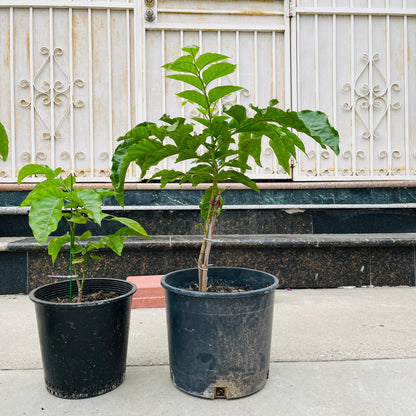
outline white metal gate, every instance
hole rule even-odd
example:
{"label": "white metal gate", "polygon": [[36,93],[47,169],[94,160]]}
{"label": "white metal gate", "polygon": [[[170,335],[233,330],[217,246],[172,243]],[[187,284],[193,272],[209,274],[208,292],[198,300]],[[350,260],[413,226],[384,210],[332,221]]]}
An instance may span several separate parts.
{"label": "white metal gate", "polygon": [[292,62],[293,80],[293,105],[302,108],[320,109],[328,114],[340,132],[341,140],[341,153],[338,158],[310,143],[306,155],[300,155],[295,178],[304,180],[379,179],[415,178],[416,160],[416,0],[298,0],[292,10],[292,42],[295,52]]}
{"label": "white metal gate", "polygon": [[[0,161],[0,173],[3,182],[14,182],[20,167],[29,162],[45,163],[75,172],[83,181],[108,181],[111,157],[117,138],[137,122],[147,119],[155,121],[163,114],[191,116],[190,108],[181,106],[175,95],[180,84],[166,79],[160,65],[177,57],[182,46],[198,43],[203,51],[218,51],[230,56],[240,69],[230,81],[246,88],[241,93],[232,95],[228,100],[245,104],[266,105],[271,98],[278,98],[282,108],[318,108],[327,112],[341,134],[341,155],[337,158],[309,143],[306,156],[300,155],[295,174],[296,180],[414,178],[416,163],[415,91],[416,87],[416,10],[412,0],[170,0],[0,0],[0,119],[9,133],[11,143],[10,156],[7,162]],[[252,178],[285,178],[267,145],[262,156],[263,168],[254,168]],[[136,180],[137,174],[133,168],[129,173],[129,180]]]}

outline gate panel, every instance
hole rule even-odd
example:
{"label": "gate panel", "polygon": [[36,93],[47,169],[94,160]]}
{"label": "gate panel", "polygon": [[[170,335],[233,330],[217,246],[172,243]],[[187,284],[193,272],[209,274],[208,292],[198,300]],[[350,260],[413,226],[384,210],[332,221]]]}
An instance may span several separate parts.
{"label": "gate panel", "polygon": [[[144,59],[146,71],[145,79],[147,102],[147,118],[155,122],[163,113],[190,118],[196,115],[195,111],[189,106],[182,107],[180,99],[174,95],[181,90],[181,83],[164,78],[165,70],[160,68],[163,63],[172,61],[178,57],[182,47],[193,44],[199,45],[202,52],[211,51],[222,53],[230,57],[230,61],[237,64],[237,72],[228,77],[227,82],[245,87],[242,92],[232,94],[223,100],[222,105],[231,105],[236,103],[266,106],[271,98],[277,98],[282,108],[288,108],[290,99],[288,82],[289,54],[285,40],[286,20],[283,1],[206,1],[198,2],[197,7],[194,1],[186,0],[158,0],[152,8],[144,8],[146,53]],[[249,175],[253,178],[286,178],[287,176],[277,164],[271,149],[266,146],[262,158],[263,168],[254,166]],[[172,160],[148,173],[151,174],[160,169],[171,168],[180,169],[185,166],[175,166]],[[149,9],[152,11],[153,20],[149,19]]]}
{"label": "gate panel", "polygon": [[415,85],[415,55],[410,53],[416,46],[416,9],[407,8],[406,1],[388,0],[298,0],[295,9],[295,29],[291,36],[297,51],[293,73],[296,80],[294,104],[298,108],[319,109],[329,114],[330,119],[339,130],[341,138],[341,154],[337,158],[309,141],[306,155],[301,155],[295,174],[297,180],[393,179],[414,178],[416,166],[415,142],[416,128],[409,114],[414,114],[416,103],[414,95],[409,93]]}

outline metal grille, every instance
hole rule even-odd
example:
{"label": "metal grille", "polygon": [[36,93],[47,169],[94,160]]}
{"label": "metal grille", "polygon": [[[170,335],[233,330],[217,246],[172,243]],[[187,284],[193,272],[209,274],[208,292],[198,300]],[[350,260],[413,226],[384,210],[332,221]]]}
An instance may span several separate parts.
{"label": "metal grille", "polygon": [[299,0],[296,5],[292,41],[296,48],[293,64],[293,72],[296,82],[294,86],[294,105],[300,108],[320,109],[328,114],[340,132],[341,140],[341,154],[338,158],[314,145],[308,144],[306,156],[301,154],[296,172],[296,179],[320,180],[385,179],[414,178],[416,165],[416,126],[413,121],[416,105],[414,94],[409,94],[416,89],[416,9],[410,7],[412,2],[400,0]]}
{"label": "metal grille", "polygon": [[[161,114],[192,116],[191,108],[181,106],[175,94],[181,86],[173,80],[166,80],[160,65],[177,57],[182,47],[192,43],[200,44],[202,51],[218,51],[230,56],[240,69],[230,81],[246,88],[228,98],[229,103],[266,105],[271,98],[278,98],[282,108],[319,109],[326,112],[341,133],[341,154],[338,158],[308,141],[306,155],[301,154],[293,177],[298,180],[414,179],[416,170],[416,125],[414,121],[416,110],[416,62],[416,8],[413,0],[201,0],[18,0],[10,1],[0,0],[0,119],[11,137],[10,156],[7,162],[0,161],[0,174],[3,182],[15,182],[20,167],[29,162],[46,163],[75,173],[86,182],[107,181],[116,138],[143,119],[156,121]],[[265,142],[261,168],[253,167],[251,177],[277,179],[286,177]],[[135,181],[139,172],[132,166],[126,179]],[[157,168],[175,167],[172,160]]]}

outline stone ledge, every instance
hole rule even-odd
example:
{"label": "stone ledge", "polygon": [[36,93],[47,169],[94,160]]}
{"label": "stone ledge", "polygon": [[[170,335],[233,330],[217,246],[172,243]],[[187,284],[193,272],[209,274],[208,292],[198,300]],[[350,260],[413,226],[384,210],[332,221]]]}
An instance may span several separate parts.
{"label": "stone ledge", "polygon": [[[212,245],[220,247],[275,247],[290,248],[311,247],[326,247],[330,246],[337,247],[364,247],[387,246],[416,246],[416,233],[397,233],[387,234],[376,233],[372,234],[269,234],[247,235],[216,235]],[[188,248],[199,248],[203,237],[197,235],[183,236],[175,235],[171,236],[165,235],[159,235],[153,236],[149,239],[134,237],[125,242],[125,249],[129,250],[134,249]],[[47,250],[47,244],[41,245],[37,243],[35,239],[30,237],[24,238],[18,238],[6,237],[0,239],[0,251],[8,251],[12,252],[23,251]],[[70,246],[64,246],[62,250],[68,250]]]}

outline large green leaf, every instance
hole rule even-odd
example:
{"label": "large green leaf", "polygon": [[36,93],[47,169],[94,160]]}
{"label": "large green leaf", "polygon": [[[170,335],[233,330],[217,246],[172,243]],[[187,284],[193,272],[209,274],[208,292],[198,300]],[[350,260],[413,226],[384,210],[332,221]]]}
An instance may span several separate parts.
{"label": "large green leaf", "polygon": [[33,189],[27,196],[21,204],[21,206],[30,206],[33,202],[37,200],[41,200],[48,196],[63,200],[64,196],[64,191],[59,187],[63,184],[61,179],[49,179],[51,180],[46,180],[37,184]]}
{"label": "large green leaf", "polygon": [[210,103],[213,103],[222,98],[236,91],[238,91],[242,89],[242,87],[241,87],[229,85],[225,86],[220,86],[212,88],[208,93],[208,95]]}
{"label": "large green leaf", "polygon": [[45,175],[47,179],[52,179],[59,175],[62,169],[58,168],[54,170],[50,168],[50,167],[46,165],[34,164],[28,164],[23,167],[19,172],[18,177],[19,186],[22,180],[29,176],[36,175]]}
{"label": "large green leaf", "polygon": [[52,263],[54,264],[57,257],[63,245],[70,243],[71,239],[69,233],[59,237],[53,238],[49,241],[48,248],[48,253],[51,257]]}
{"label": "large green leaf", "polygon": [[111,173],[110,178],[116,192],[115,197],[118,203],[122,206],[124,206],[124,189],[125,177],[129,166],[131,162],[135,160],[133,156],[129,153],[132,146],[134,142],[130,139],[122,142],[118,145],[113,154],[112,160]]}
{"label": "large green leaf", "polygon": [[177,97],[178,96],[187,100],[193,103],[197,104],[206,110],[210,109],[209,108],[209,104],[205,95],[194,90],[187,90],[177,94]]}
{"label": "large green leaf", "polygon": [[184,82],[189,85],[193,86],[201,91],[204,91],[204,86],[200,78],[196,76],[192,75],[184,74],[175,74],[171,75],[167,75],[166,78],[168,78]]}
{"label": "large green leaf", "polygon": [[299,118],[303,121],[310,133],[308,133],[311,137],[316,138],[318,136],[324,145],[329,147],[338,155],[340,151],[339,148],[339,137],[338,133],[335,128],[330,125],[328,118],[324,113],[318,111],[314,112],[314,111],[305,110],[298,112]]}
{"label": "large green leaf", "polygon": [[31,208],[29,215],[29,224],[37,241],[41,244],[44,244],[47,240],[50,234],[57,229],[59,222],[62,217],[63,199],[52,196],[46,196],[42,199],[39,199],[33,202]]}
{"label": "large green leaf", "polygon": [[160,184],[161,188],[164,188],[167,184],[168,183],[176,181],[182,179],[185,174],[184,173],[180,171],[170,170],[161,170],[153,175],[150,179],[151,180],[156,178],[160,178],[161,183]]}
{"label": "large green leaf", "polygon": [[139,235],[147,238],[149,237],[144,229],[138,222],[134,220],[129,218],[112,216],[107,218],[110,221],[116,221],[123,225],[124,225],[132,230]]}
{"label": "large green leaf", "polygon": [[195,61],[196,66],[201,70],[206,66],[215,62],[222,61],[229,58],[228,57],[228,56],[216,53],[206,52],[208,53],[201,54]]}
{"label": "large green leaf", "polygon": [[3,125],[0,122],[0,156],[5,162],[7,158],[9,150],[9,143],[7,134],[5,129]]}
{"label": "large green leaf", "polygon": [[251,189],[256,191],[259,192],[259,189],[256,183],[250,179],[250,178],[243,174],[239,172],[232,170],[224,170],[226,171],[221,171],[219,175],[218,176],[219,181],[226,181],[230,179],[235,182],[245,185]]}
{"label": "large green leaf", "polygon": [[291,154],[286,148],[286,147],[279,136],[274,136],[276,137],[271,138],[269,142],[270,146],[274,152],[278,160],[279,165],[288,173],[290,173],[290,160]]}
{"label": "large green leaf", "polygon": [[198,70],[193,62],[193,57],[190,55],[185,55],[178,58],[178,59],[173,62],[168,63],[162,66],[164,68],[171,71],[180,72],[190,73],[196,75],[198,75]]}
{"label": "large green leaf", "polygon": [[92,189],[77,189],[77,195],[83,203],[83,205],[89,213],[89,217],[95,222],[100,225],[105,215],[102,211],[102,200],[100,194],[96,190]]}
{"label": "large green leaf", "polygon": [[207,85],[212,81],[214,80],[230,74],[234,72],[236,68],[236,65],[230,63],[224,62],[220,62],[222,63],[217,63],[210,66],[202,72],[202,78],[205,84],[206,85]]}
{"label": "large green leaf", "polygon": [[122,236],[114,234],[106,236],[103,236],[102,239],[113,252],[120,256],[122,252],[124,244],[124,240]]}

